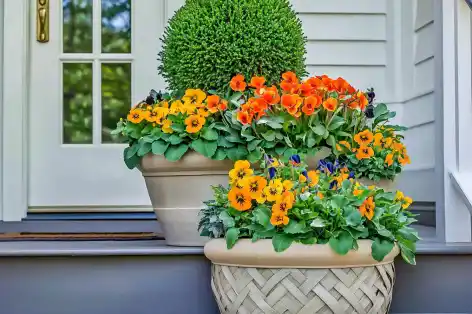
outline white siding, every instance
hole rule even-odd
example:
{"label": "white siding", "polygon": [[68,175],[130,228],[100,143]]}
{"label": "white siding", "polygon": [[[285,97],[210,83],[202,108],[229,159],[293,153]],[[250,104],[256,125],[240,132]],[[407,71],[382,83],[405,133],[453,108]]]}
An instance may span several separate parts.
{"label": "white siding", "polygon": [[435,156],[435,110],[434,93],[435,71],[434,56],[435,42],[433,8],[434,0],[402,0],[402,12],[403,16],[401,44],[403,49],[402,53],[403,107],[402,122],[410,128],[405,135],[405,141],[410,153],[412,164],[406,167],[404,174],[400,178],[400,187],[418,201],[435,201],[435,182],[434,178]]}

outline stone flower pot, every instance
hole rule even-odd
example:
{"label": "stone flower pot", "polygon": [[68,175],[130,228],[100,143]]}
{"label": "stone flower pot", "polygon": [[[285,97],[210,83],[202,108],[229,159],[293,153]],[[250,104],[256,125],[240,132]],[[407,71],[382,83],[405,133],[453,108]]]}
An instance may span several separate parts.
{"label": "stone flower pot", "polygon": [[[228,186],[228,173],[233,167],[233,162],[229,160],[219,161],[209,159],[192,150],[184,155],[182,159],[176,162],[167,161],[164,156],[149,154],[142,158],[140,169],[144,178],[153,207],[164,232],[167,244],[177,246],[203,246],[209,238],[200,236],[197,228],[199,211],[204,206],[203,201],[213,199],[212,185],[219,185]],[[314,156],[308,159],[309,168],[315,168],[319,160],[329,155],[329,150],[323,149]]]}
{"label": "stone flower pot", "polygon": [[337,254],[327,245],[306,245],[294,243],[286,251],[279,253],[274,251],[271,240],[259,240],[253,243],[250,239],[240,239],[233,248],[228,250],[224,239],[216,239],[208,242],[204,247],[205,256],[212,261],[212,271],[211,286],[221,313],[302,313],[306,314],[321,313],[351,314],[356,313],[388,313],[391,302],[395,275],[393,260],[400,252],[396,245],[380,264],[371,257],[371,241],[367,240],[358,241],[359,249],[342,256]]}

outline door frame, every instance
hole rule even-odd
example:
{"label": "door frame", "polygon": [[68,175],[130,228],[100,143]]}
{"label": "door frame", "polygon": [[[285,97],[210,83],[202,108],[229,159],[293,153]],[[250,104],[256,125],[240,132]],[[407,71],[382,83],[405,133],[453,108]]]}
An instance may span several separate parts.
{"label": "door frame", "polygon": [[0,12],[3,8],[0,34],[3,38],[3,54],[0,59],[1,63],[2,82],[1,86],[2,92],[2,99],[1,103],[2,115],[0,121],[1,130],[0,143],[1,152],[0,159],[0,200],[0,220],[7,221],[19,221],[26,217],[28,205],[28,167],[27,163],[28,145],[28,83],[29,61],[30,54],[28,44],[30,29],[29,17],[30,15],[29,0],[0,0]]}

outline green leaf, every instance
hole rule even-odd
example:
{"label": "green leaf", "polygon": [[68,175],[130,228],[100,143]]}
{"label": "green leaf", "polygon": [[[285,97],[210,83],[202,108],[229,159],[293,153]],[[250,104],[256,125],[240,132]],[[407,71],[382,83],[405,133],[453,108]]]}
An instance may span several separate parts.
{"label": "green leaf", "polygon": [[290,220],[288,225],[284,227],[283,231],[288,234],[294,234],[303,233],[305,232],[305,228],[303,224],[299,223],[298,223],[294,220]]}
{"label": "green leaf", "polygon": [[344,118],[340,116],[334,116],[328,128],[329,131],[333,131],[337,129],[342,126],[345,122]]}
{"label": "green leaf", "polygon": [[169,146],[170,145],[169,143],[162,140],[158,140],[153,143],[152,144],[152,153],[158,155],[163,155]]}
{"label": "green leaf", "polygon": [[316,243],[317,241],[317,239],[313,237],[310,238],[302,239],[299,240],[300,243],[307,245],[312,245]]}
{"label": "green leaf", "polygon": [[415,254],[413,250],[405,243],[402,241],[398,241],[397,243],[399,246],[401,253],[402,258],[408,263],[412,265],[416,265]]}
{"label": "green leaf", "polygon": [[246,148],[244,146],[240,145],[239,146],[231,148],[228,149],[226,153],[227,153],[228,158],[234,161],[245,159],[248,154],[248,152]]}
{"label": "green leaf", "polygon": [[232,134],[230,135],[229,135],[225,137],[227,141],[231,142],[232,143],[244,143],[244,141],[239,137],[240,136],[236,134]]}
{"label": "green leaf", "polygon": [[317,141],[316,142],[316,138],[314,134],[315,133],[309,133],[307,136],[306,140],[306,144],[308,148],[311,148],[315,146]]}
{"label": "green leaf", "polygon": [[218,146],[226,148],[230,148],[235,146],[235,144],[231,142],[228,141],[225,137],[221,136],[219,136],[217,141],[218,145]]}
{"label": "green leaf", "polygon": [[268,141],[271,142],[275,140],[276,133],[272,130],[270,130],[262,134],[263,138]]}
{"label": "green leaf", "polygon": [[231,249],[234,246],[238,239],[240,231],[238,228],[233,228],[235,227],[231,228],[226,232],[226,237],[227,249]]}
{"label": "green leaf", "polygon": [[350,206],[345,208],[344,209],[344,215],[346,219],[346,222],[348,226],[356,226],[360,225],[362,221],[362,217],[360,213],[356,208]]}
{"label": "green leaf", "polygon": [[282,234],[278,233],[273,236],[272,241],[273,246],[275,251],[278,252],[282,252],[289,248],[293,241],[293,237],[290,236],[286,234]]}
{"label": "green leaf", "polygon": [[142,130],[141,133],[142,135],[149,134],[151,132],[154,127],[153,128],[152,124],[150,124],[146,125]]}
{"label": "green leaf", "polygon": [[178,161],[187,151],[189,147],[185,144],[181,144],[177,146],[169,146],[165,153],[165,158],[170,161],[173,162]]}
{"label": "green leaf", "polygon": [[323,136],[325,134],[326,130],[326,129],[323,125],[319,124],[320,125],[317,125],[311,128],[315,134],[320,135],[318,136]]}
{"label": "green leaf", "polygon": [[329,136],[326,141],[329,146],[334,147],[335,147],[336,143],[336,141],[333,135],[329,135]]}
{"label": "green leaf", "polygon": [[173,134],[169,137],[168,142],[172,145],[176,145],[180,144],[183,140],[181,137],[175,134]]}
{"label": "green leaf", "polygon": [[221,122],[217,122],[213,124],[212,123],[212,127],[218,130],[224,131],[230,133],[230,132],[229,128],[223,123]]}
{"label": "green leaf", "polygon": [[266,228],[272,226],[270,222],[271,215],[271,211],[269,208],[262,206],[258,206],[253,212],[254,217],[257,222],[258,223]]}
{"label": "green leaf", "polygon": [[233,217],[229,215],[229,213],[225,211],[224,211],[219,214],[219,217],[223,223],[223,224],[226,229],[231,228],[235,226],[235,222]]}
{"label": "green leaf", "polygon": [[390,253],[394,246],[394,242],[385,239],[381,239],[377,238],[372,242],[372,257],[377,261],[381,262],[385,257],[387,255]]}
{"label": "green leaf", "polygon": [[345,196],[341,195],[333,195],[331,201],[332,206],[336,208],[340,208],[343,209],[349,202],[349,201]]}
{"label": "green leaf", "polygon": [[320,228],[325,227],[325,223],[324,220],[318,217],[319,218],[315,218],[310,224],[311,227],[316,228]]}
{"label": "green leaf", "polygon": [[212,159],[217,160],[224,160],[227,156],[225,150],[224,150],[220,148],[218,148],[216,152],[212,157]]}
{"label": "green leaf", "polygon": [[201,139],[199,139],[194,141],[191,145],[192,149],[199,153],[208,158],[210,158],[216,153],[217,147],[217,141],[208,141]]}
{"label": "green leaf", "polygon": [[420,236],[419,238],[417,231],[415,229],[408,227],[404,227],[399,230],[398,231],[398,235],[403,238],[410,241],[415,242],[420,240]]}
{"label": "green leaf", "polygon": [[389,201],[393,201],[395,199],[395,195],[394,193],[390,193],[386,192],[388,193],[382,193],[378,194],[375,196],[375,200],[384,199]]}
{"label": "green leaf", "polygon": [[209,141],[214,141],[218,139],[218,132],[214,129],[206,127],[205,127],[202,132],[201,136],[205,139]]}
{"label": "green leaf", "polygon": [[330,247],[338,254],[340,255],[344,255],[348,253],[352,248],[353,246],[354,240],[351,235],[346,231],[342,231],[336,238],[334,237],[330,238],[329,243]]}
{"label": "green leaf", "polygon": [[254,140],[250,142],[249,142],[247,146],[247,148],[249,151],[253,151],[254,150],[259,146],[262,141],[263,140]]}
{"label": "green leaf", "polygon": [[282,156],[287,148],[285,147],[279,147],[281,146],[275,148],[275,150],[276,154],[280,156],[281,154]]}
{"label": "green leaf", "polygon": [[151,136],[155,138],[156,139],[160,139],[163,133],[161,129],[159,128],[154,128],[151,132]]}
{"label": "green leaf", "polygon": [[136,143],[126,149],[125,150],[125,159],[129,159],[135,155],[138,151],[140,147],[138,144],[139,143]]}
{"label": "green leaf", "polygon": [[152,147],[152,144],[144,141],[140,141],[139,144],[139,148],[137,154],[137,155],[141,157],[147,154],[151,151]]}
{"label": "green leaf", "polygon": [[172,123],[171,126],[171,128],[175,131],[180,133],[184,132],[185,128],[185,126],[181,124]]}
{"label": "green leaf", "polygon": [[252,163],[255,163],[259,161],[262,157],[262,153],[260,149],[256,149],[249,153],[249,154],[247,158],[248,161]]}
{"label": "green leaf", "polygon": [[126,157],[130,148],[129,147],[124,150],[124,161],[126,165],[129,169],[134,169],[139,163],[141,159],[138,155],[134,154],[130,157],[128,158]]}
{"label": "green leaf", "polygon": [[376,118],[388,112],[388,107],[384,104],[382,103],[375,106],[374,111],[374,118]]}

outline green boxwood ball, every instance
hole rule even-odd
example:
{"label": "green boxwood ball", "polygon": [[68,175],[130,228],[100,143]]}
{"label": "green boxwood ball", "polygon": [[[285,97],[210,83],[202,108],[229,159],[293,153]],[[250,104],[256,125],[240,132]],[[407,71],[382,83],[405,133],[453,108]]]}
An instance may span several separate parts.
{"label": "green boxwood ball", "polygon": [[301,23],[288,0],[187,0],[185,5],[171,18],[162,39],[163,46],[159,56],[160,63],[159,72],[165,79],[171,90],[184,90],[188,88],[200,88],[204,90],[216,90],[221,93],[227,89],[229,82],[234,75],[241,73],[249,80],[254,75],[266,76],[267,86],[281,81],[281,74],[287,71],[294,71],[299,77],[306,76],[305,62],[306,42]]}

